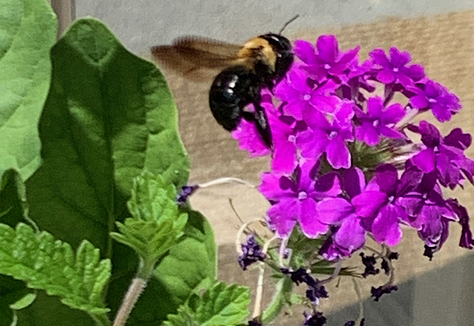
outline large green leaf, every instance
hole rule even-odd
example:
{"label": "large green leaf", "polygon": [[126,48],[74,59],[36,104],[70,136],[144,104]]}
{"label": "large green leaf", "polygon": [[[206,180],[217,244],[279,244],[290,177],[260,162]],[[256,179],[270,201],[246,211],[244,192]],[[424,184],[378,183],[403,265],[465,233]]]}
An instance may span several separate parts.
{"label": "large green leaf", "polygon": [[[104,257],[111,257],[113,267],[107,302],[114,315],[132,278],[137,270],[137,259],[135,253],[124,246],[112,241],[109,235],[117,221],[122,221],[129,216],[125,203],[129,196],[133,178],[144,169],[163,176],[166,181],[179,186],[187,182],[189,162],[178,134],[176,108],[164,78],[154,65],[127,52],[109,30],[99,21],[90,18],[77,21],[54,47],[52,51],[53,74],[50,92],[39,124],[41,141],[43,165],[27,182],[27,192],[31,216],[41,229],[47,231],[76,248],[84,238],[99,248]],[[215,277],[216,251],[212,230],[201,214],[191,214],[183,238],[162,261],[163,270],[157,272],[163,279],[152,281],[139,301],[131,320],[146,319],[153,325],[159,325],[166,315],[175,311],[182,300],[204,280]],[[46,304],[38,298],[30,307],[20,311],[20,320],[26,321],[41,320],[43,324],[56,325],[56,315],[62,315],[62,325],[89,325],[85,319],[52,298]],[[172,275],[180,277],[180,292],[174,293]],[[181,264],[193,267],[175,273]],[[182,251],[186,254],[186,261],[181,261]]]}
{"label": "large green leaf", "polygon": [[51,88],[39,125],[42,148],[43,165],[27,182],[27,193],[31,208],[31,216],[41,228],[76,247],[84,239],[88,239],[104,253],[111,252],[109,234],[116,220],[122,220],[128,215],[125,204],[130,192],[133,179],[145,168],[155,174],[162,174],[168,183],[184,184],[188,176],[189,162],[177,130],[177,111],[164,78],[153,64],[137,57],[126,50],[103,24],[94,19],[81,19],[74,24],[52,50],[53,74]]}
{"label": "large green leaf", "polygon": [[27,179],[40,165],[40,143],[37,126],[40,115],[49,89],[51,74],[51,66],[49,56],[49,52],[56,39],[56,19],[47,1],[43,0],[0,0],[0,145],[0,170],[14,168],[19,171],[23,179]]}

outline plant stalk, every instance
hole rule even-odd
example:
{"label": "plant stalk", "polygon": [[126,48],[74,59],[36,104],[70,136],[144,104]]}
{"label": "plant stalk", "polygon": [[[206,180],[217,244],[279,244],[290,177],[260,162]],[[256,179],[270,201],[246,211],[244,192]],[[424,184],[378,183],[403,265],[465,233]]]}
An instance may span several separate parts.
{"label": "plant stalk", "polygon": [[124,326],[129,317],[132,310],[137,301],[147,284],[147,280],[140,278],[134,278],[128,290],[114,321],[113,326]]}

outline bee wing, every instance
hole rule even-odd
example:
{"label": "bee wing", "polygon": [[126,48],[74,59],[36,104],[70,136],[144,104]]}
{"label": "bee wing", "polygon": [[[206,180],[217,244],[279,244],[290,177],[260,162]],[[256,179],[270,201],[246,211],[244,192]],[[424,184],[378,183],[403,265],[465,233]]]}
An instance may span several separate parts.
{"label": "bee wing", "polygon": [[190,79],[201,80],[209,74],[209,70],[221,70],[231,64],[236,59],[241,46],[218,41],[213,39],[193,36],[187,36],[176,39],[171,46],[156,46],[151,49],[152,55],[155,61],[161,64],[165,69],[169,68],[178,72]]}

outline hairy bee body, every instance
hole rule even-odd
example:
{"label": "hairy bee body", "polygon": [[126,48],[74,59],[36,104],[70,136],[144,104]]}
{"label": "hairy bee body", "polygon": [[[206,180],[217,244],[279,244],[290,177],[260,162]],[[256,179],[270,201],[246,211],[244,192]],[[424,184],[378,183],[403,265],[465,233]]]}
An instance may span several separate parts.
{"label": "hairy bee body", "polygon": [[[255,123],[257,129],[262,139],[268,147],[272,147],[272,137],[266,114],[261,105],[261,89],[266,88],[273,90],[275,84],[283,78],[293,62],[293,54],[291,48],[291,44],[288,39],[278,34],[269,33],[251,39],[245,43],[243,47],[237,48],[234,55],[228,55],[232,50],[233,45],[212,41],[207,41],[215,48],[221,47],[226,54],[221,56],[211,48],[204,50],[206,43],[193,38],[185,38],[176,42],[175,46],[153,47],[152,52],[156,59],[167,59],[175,68],[183,70],[186,66],[185,74],[194,72],[202,66],[216,68],[225,63],[228,65],[215,77],[209,92],[209,105],[212,113],[217,122],[229,131],[235,130],[242,118]],[[250,104],[254,104],[254,112],[248,112],[243,109]],[[195,66],[189,66],[189,61],[197,61]]]}

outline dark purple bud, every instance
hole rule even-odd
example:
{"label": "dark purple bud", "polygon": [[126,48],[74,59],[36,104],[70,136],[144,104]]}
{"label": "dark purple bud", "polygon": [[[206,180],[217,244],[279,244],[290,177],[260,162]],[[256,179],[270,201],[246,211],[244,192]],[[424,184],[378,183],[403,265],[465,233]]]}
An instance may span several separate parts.
{"label": "dark purple bud", "polygon": [[430,261],[433,259],[433,256],[437,249],[436,247],[431,247],[427,245],[424,246],[424,251],[423,256],[424,256],[428,257]]}
{"label": "dark purple bud", "polygon": [[327,320],[323,315],[321,312],[317,312],[312,315],[308,314],[305,312],[304,311],[304,315],[306,319],[304,326],[321,326],[326,324]]}
{"label": "dark purple bud", "polygon": [[328,294],[325,288],[318,280],[313,278],[307,271],[305,268],[301,267],[296,271],[291,271],[288,269],[282,267],[281,272],[291,278],[292,281],[298,285],[301,283],[305,283],[308,285],[308,289],[306,292],[306,297],[316,306],[319,302],[319,298],[328,298]]}
{"label": "dark purple bud", "polygon": [[252,320],[251,319],[248,323],[248,326],[262,326],[263,324],[259,321],[255,319]]}
{"label": "dark purple bud", "polygon": [[380,298],[382,295],[391,293],[392,291],[396,291],[398,290],[398,286],[394,285],[386,284],[388,285],[384,285],[377,288],[373,287],[371,289],[371,294],[373,298],[374,296],[374,301],[378,302]]}
{"label": "dark purple bud", "polygon": [[198,190],[199,186],[200,185],[194,185],[190,186],[183,186],[177,195],[175,200],[178,205],[184,205],[189,197]]}
{"label": "dark purple bud", "polygon": [[364,264],[365,268],[365,270],[363,274],[361,275],[365,278],[370,275],[376,275],[381,271],[377,268],[375,268],[376,260],[375,255],[369,256],[365,256],[365,254],[364,253],[360,253],[360,255],[362,258],[362,263]]}
{"label": "dark purple bud", "polygon": [[390,260],[396,260],[400,257],[399,256],[398,252],[390,252],[390,253],[387,258]]}
{"label": "dark purple bud", "polygon": [[265,259],[265,255],[262,251],[262,249],[255,239],[254,235],[249,235],[247,239],[246,243],[242,243],[241,247],[242,249],[242,255],[238,259],[239,264],[243,270],[247,270],[248,266],[258,261],[262,261]]}
{"label": "dark purple bud", "polygon": [[390,271],[390,266],[387,260],[383,259],[381,265],[381,267],[384,271],[386,275],[389,275]]}

